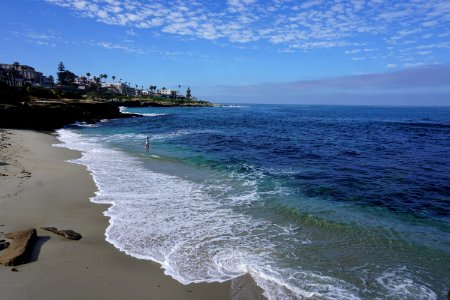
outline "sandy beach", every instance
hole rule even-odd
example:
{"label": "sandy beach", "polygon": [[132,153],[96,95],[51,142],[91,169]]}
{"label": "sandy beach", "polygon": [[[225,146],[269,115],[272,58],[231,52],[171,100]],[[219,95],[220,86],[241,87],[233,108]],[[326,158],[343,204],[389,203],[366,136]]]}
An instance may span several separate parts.
{"label": "sandy beach", "polygon": [[[165,275],[159,265],[150,261],[139,260],[124,254],[105,241],[104,233],[109,221],[103,214],[107,207],[89,201],[96,191],[96,187],[90,175],[84,166],[73,164],[65,161],[81,156],[78,152],[51,146],[60,142],[54,135],[39,132],[15,130],[1,130],[0,147],[0,231],[4,233],[31,228],[37,228],[38,238],[31,262],[17,267],[17,272],[12,272],[10,267],[0,266],[0,299],[216,299],[253,299],[262,297],[253,293],[255,289],[246,277],[226,283],[207,283],[184,285]],[[62,229],[72,229],[84,237],[78,241],[67,240],[52,233],[42,230],[43,226],[52,226]]]}

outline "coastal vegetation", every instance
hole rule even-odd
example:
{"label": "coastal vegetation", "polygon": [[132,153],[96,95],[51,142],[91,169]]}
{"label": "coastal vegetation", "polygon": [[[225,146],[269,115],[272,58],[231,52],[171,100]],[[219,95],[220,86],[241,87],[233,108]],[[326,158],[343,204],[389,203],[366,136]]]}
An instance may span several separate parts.
{"label": "coastal vegetation", "polygon": [[171,90],[164,87],[158,90],[156,85],[149,85],[148,89],[139,88],[136,83],[133,88],[131,82],[123,81],[121,77],[117,83],[115,74],[111,76],[112,82],[106,82],[110,75],[102,73],[96,76],[87,71],[85,75],[76,76],[73,72],[66,68],[63,62],[59,63],[57,69],[57,82],[55,83],[52,75],[48,76],[37,76],[23,75],[25,70],[35,72],[33,68],[15,62],[11,65],[0,65],[0,102],[5,102],[28,101],[35,98],[56,99],[65,99],[96,100],[116,103],[126,102],[136,106],[148,106],[211,106],[210,102],[199,100],[193,96],[190,87],[187,87],[185,95],[180,92],[181,85],[178,83],[178,90]]}

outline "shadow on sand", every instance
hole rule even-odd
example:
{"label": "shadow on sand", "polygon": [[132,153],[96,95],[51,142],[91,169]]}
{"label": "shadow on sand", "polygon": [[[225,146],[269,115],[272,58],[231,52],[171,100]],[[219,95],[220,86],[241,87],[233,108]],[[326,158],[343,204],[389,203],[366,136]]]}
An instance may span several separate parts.
{"label": "shadow on sand", "polygon": [[38,259],[41,249],[42,245],[50,239],[50,236],[38,236],[35,243],[34,248],[31,254],[30,253],[30,258],[29,262],[36,262]]}

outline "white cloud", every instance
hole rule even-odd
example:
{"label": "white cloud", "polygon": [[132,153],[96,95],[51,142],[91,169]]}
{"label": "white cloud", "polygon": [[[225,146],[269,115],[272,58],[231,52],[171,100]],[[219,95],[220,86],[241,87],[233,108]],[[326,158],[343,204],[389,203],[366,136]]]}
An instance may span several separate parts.
{"label": "white cloud", "polygon": [[74,3],[74,7],[77,9],[81,10],[85,8],[86,7],[88,3],[85,1],[78,1]]}
{"label": "white cloud", "polygon": [[[221,2],[212,1],[176,0],[45,0],[49,3],[71,9],[76,15],[97,20],[102,23],[126,26],[130,28],[150,29],[162,33],[190,37],[194,39],[219,40],[227,42],[243,44],[259,41],[263,41],[276,46],[283,51],[301,51],[311,49],[340,47],[344,53],[349,55],[373,51],[389,51],[391,57],[398,56],[412,45],[421,45],[425,39],[437,45],[446,42],[450,25],[450,2],[446,0],[415,0],[397,1],[373,0],[369,1],[361,0],[334,1],[318,0],[295,1],[291,0],[229,0]],[[355,48],[368,43],[368,48]],[[446,47],[436,47],[428,49],[442,49]]]}
{"label": "white cloud", "polygon": [[99,47],[112,50],[119,50],[123,51],[127,53],[134,54],[148,54],[148,51],[143,50],[135,47],[133,46],[123,45],[110,42],[99,42],[95,43],[90,43],[92,44]]}
{"label": "white cloud", "polygon": [[137,33],[132,29],[128,29],[130,30],[126,30],[126,34],[129,36],[137,36]]}
{"label": "white cloud", "polygon": [[26,29],[22,31],[15,31],[11,32],[14,36],[19,37],[26,41],[26,42],[40,46],[45,46],[54,47],[62,43],[68,43],[64,41],[56,31],[49,30],[42,32],[38,32],[33,29]]}
{"label": "white cloud", "polygon": [[127,44],[128,40],[123,40],[124,43],[120,43],[108,41],[85,41],[84,44],[94,47],[99,47],[107,50],[124,52],[128,54],[139,55],[154,55],[160,58],[162,57],[166,59],[174,60],[183,59],[183,60],[190,59],[195,60],[202,59],[206,59],[211,60],[208,56],[197,52],[187,51],[181,51],[177,50],[173,51],[169,50],[163,50],[155,48],[142,48],[132,44]]}

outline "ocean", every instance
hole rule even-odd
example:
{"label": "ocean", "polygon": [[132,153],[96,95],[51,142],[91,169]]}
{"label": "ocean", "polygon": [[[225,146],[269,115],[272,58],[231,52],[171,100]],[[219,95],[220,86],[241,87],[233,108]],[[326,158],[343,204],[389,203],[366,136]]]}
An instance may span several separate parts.
{"label": "ocean", "polygon": [[[341,106],[265,105],[226,105],[206,108],[125,108],[125,112],[141,114],[140,118],[109,120],[92,125],[76,124],[57,131],[63,147],[82,151],[82,157],[71,162],[86,165],[99,188],[92,202],[112,204],[105,214],[111,220],[106,232],[106,240],[133,257],[155,261],[162,265],[166,273],[182,283],[225,281],[249,273],[268,299],[446,299],[450,285],[450,108]],[[147,135],[150,139],[149,150],[144,147]]]}

